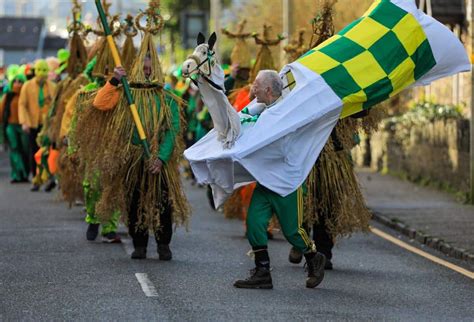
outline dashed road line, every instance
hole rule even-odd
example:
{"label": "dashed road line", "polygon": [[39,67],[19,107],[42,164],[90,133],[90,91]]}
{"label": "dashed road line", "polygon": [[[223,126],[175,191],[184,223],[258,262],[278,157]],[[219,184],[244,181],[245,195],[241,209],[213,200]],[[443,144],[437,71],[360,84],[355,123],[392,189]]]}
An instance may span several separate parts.
{"label": "dashed road line", "polygon": [[468,270],[451,263],[428,253],[410,245],[374,227],[371,227],[371,231],[376,235],[386,240],[391,242],[396,245],[438,264],[448,268],[468,277],[474,280],[474,273]]}
{"label": "dashed road line", "polygon": [[147,297],[156,297],[158,296],[158,292],[146,273],[135,273],[135,275],[137,279],[140,284],[143,291]]}

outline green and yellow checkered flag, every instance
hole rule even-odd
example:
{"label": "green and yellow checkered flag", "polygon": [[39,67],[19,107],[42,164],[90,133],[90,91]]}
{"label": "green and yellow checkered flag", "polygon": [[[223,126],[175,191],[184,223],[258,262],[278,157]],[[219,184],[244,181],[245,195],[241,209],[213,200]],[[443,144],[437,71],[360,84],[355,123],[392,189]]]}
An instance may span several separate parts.
{"label": "green and yellow checkered flag", "polygon": [[387,0],[377,0],[363,16],[349,25],[341,31],[304,55],[296,61],[320,75],[344,103],[340,119],[370,108],[376,104],[394,95],[414,83],[436,65],[432,50],[424,31],[414,16]]}

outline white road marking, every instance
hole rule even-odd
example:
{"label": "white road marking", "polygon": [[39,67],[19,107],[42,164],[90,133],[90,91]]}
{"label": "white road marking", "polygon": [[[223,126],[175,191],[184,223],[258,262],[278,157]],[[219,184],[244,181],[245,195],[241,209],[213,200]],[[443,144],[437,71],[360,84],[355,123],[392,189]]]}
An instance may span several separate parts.
{"label": "white road marking", "polygon": [[137,279],[140,284],[143,291],[147,297],[157,297],[158,295],[157,291],[155,287],[151,281],[146,273],[135,273],[135,275]]}
{"label": "white road marking", "polygon": [[372,233],[403,248],[427,259],[438,264],[446,267],[468,277],[474,280],[474,272],[470,271],[439,258],[421,250],[406,243],[378,229],[371,226]]}

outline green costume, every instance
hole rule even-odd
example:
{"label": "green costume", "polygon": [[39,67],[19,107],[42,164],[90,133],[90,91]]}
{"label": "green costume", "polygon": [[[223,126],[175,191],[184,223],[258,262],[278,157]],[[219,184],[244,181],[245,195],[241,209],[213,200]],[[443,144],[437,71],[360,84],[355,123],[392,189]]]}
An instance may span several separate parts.
{"label": "green costume", "polygon": [[247,237],[251,245],[254,249],[258,249],[267,245],[268,241],[267,228],[274,213],[277,216],[285,238],[296,248],[302,252],[307,252],[313,250],[314,246],[303,227],[303,188],[301,187],[296,191],[285,197],[283,197],[272,191],[257,183],[255,190],[254,190],[247,216]]}
{"label": "green costume", "polygon": [[19,123],[18,110],[19,94],[21,86],[13,82],[17,80],[22,83],[23,83],[27,80],[23,74],[13,76],[9,85],[10,89],[2,99],[0,107],[0,119],[2,120],[1,133],[5,138],[10,150],[9,156],[11,167],[11,178],[12,182],[23,182],[28,180],[28,169],[27,171],[29,143],[28,136],[24,133],[20,124]]}
{"label": "green costume", "polygon": [[100,176],[98,171],[95,171],[92,175],[90,179],[84,179],[83,183],[85,204],[86,206],[86,216],[85,221],[89,224],[102,224],[101,234],[104,236],[112,232],[116,232],[118,228],[120,216],[120,212],[118,211],[113,212],[113,213],[109,220],[105,222],[101,222],[97,216],[95,208],[96,204],[100,198]]}
{"label": "green costume", "polygon": [[27,161],[28,141],[28,137],[24,133],[20,124],[8,124],[6,127],[6,137],[10,151],[9,155],[11,167],[11,179],[14,181],[22,181],[27,180],[28,176],[27,166],[26,168]]}
{"label": "green costume", "polygon": [[198,122],[197,120],[196,109],[197,105],[196,98],[195,96],[189,96],[188,101],[188,105],[186,109],[186,120],[188,125],[186,131],[187,135],[187,139],[191,141],[194,141],[195,134]]}
{"label": "green costume", "polygon": [[[326,260],[323,254],[317,252],[315,244],[309,237],[303,226],[304,216],[304,195],[306,188],[304,184],[295,191],[288,195],[283,197],[274,192],[257,182],[249,207],[246,221],[248,241],[252,247],[256,267],[252,272],[249,278],[235,281],[234,286],[238,288],[263,288],[268,289],[273,288],[272,280],[270,270],[270,258],[268,252],[268,237],[267,232],[272,216],[275,215],[278,219],[283,233],[288,242],[296,249],[303,253],[306,260],[308,274],[308,278],[306,282],[306,287],[313,288],[319,285],[322,281],[324,277],[324,267]],[[266,109],[271,108],[276,102],[275,100],[273,103],[266,106]],[[258,119],[259,114],[255,114],[252,119]]]}

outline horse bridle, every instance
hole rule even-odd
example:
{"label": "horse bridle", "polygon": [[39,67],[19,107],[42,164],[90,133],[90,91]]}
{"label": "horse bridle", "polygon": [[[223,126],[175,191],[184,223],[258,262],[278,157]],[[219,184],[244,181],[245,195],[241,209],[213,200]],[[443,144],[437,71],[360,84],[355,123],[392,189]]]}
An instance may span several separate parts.
{"label": "horse bridle", "polygon": [[196,68],[191,71],[187,72],[190,74],[191,74],[196,71],[197,71],[200,73],[201,73],[200,68],[202,66],[207,63],[208,63],[208,71],[209,71],[207,76],[210,77],[211,75],[211,59],[215,54],[215,52],[211,50],[207,49],[207,58],[201,62],[198,56],[193,54],[190,55],[186,58],[193,60],[196,64],[197,65]]}
{"label": "horse bridle", "polygon": [[[192,54],[187,57],[187,59],[191,59],[192,60],[196,63],[196,67],[192,70],[187,73],[190,75],[196,71],[202,77],[213,87],[219,90],[224,91],[224,89],[222,88],[209,78],[211,76],[212,72],[211,60],[215,53],[214,51],[208,49],[207,52],[207,58],[201,62],[198,56]],[[208,65],[208,73],[207,75],[203,73],[200,69],[201,65],[202,66],[207,63]],[[191,78],[191,81],[198,87],[198,83],[195,79]]]}

